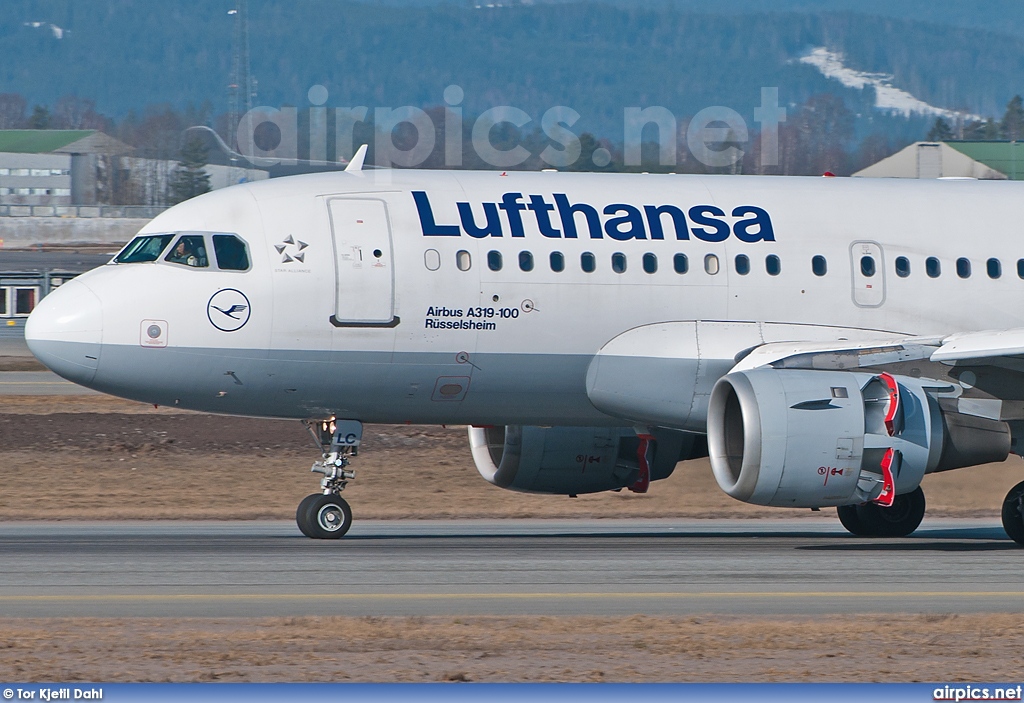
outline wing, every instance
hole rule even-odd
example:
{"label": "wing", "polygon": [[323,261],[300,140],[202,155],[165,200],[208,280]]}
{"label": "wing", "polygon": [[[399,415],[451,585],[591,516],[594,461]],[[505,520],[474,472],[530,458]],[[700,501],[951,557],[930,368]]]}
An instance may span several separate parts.
{"label": "wing", "polygon": [[958,411],[965,414],[1007,421],[1024,420],[1024,328],[961,333],[935,338],[908,337],[902,340],[863,341],[857,344],[771,343],[758,347],[742,358],[733,370],[739,371],[765,367],[784,369],[836,370],[884,372],[951,383],[959,387]]}
{"label": "wing", "polygon": [[681,321],[637,327],[609,341],[593,358],[587,376],[587,394],[596,408],[612,416],[636,422],[697,432],[705,432],[709,399],[716,381],[729,373],[764,368],[883,373],[927,379],[956,386],[958,412],[1003,420],[1024,420],[1024,328],[995,330],[922,337],[875,331],[807,325],[710,321]]}

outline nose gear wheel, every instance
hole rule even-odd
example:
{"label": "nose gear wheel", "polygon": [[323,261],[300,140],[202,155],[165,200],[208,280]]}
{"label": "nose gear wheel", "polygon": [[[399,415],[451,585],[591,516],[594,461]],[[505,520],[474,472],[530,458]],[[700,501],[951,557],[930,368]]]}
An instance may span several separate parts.
{"label": "nose gear wheel", "polygon": [[339,539],[347,533],[352,523],[352,514],[350,506],[344,499],[337,495],[313,494],[302,501],[297,511],[296,520],[301,531],[308,537],[315,539]]}
{"label": "nose gear wheel", "polygon": [[315,539],[339,539],[347,533],[352,523],[352,512],[350,506],[340,495],[349,481],[355,479],[355,473],[347,468],[351,458],[357,456],[362,434],[362,424],[356,421],[337,421],[333,418],[329,420],[305,423],[321,450],[322,460],[314,463],[310,471],[322,474],[321,493],[309,495],[301,501],[296,511],[296,524],[305,536]]}

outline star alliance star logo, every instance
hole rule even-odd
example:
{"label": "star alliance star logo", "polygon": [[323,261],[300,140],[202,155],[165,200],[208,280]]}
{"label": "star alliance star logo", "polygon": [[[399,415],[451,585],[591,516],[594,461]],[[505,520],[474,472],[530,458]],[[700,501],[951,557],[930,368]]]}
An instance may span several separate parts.
{"label": "star alliance star logo", "polygon": [[304,262],[305,253],[304,251],[309,245],[301,240],[297,240],[294,236],[290,235],[280,244],[274,246],[277,253],[282,255],[281,263],[288,263],[295,261]]}

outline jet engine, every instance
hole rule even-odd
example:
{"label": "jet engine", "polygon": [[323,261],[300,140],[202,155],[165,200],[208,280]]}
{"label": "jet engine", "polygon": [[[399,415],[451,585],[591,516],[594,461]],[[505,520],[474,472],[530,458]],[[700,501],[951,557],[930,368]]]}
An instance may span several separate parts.
{"label": "jet engine", "polygon": [[640,438],[632,428],[610,428],[497,426],[469,428],[469,437],[475,463],[480,474],[493,485],[522,492],[574,495],[633,487],[641,480],[641,461],[647,462],[650,481],[668,478],[679,460],[705,455],[703,437],[684,433],[657,430],[653,436]]}
{"label": "jet engine", "polygon": [[914,491],[926,473],[1006,460],[1010,450],[1010,430],[1005,422],[956,413],[953,397],[958,389],[946,383],[886,374],[765,368],[732,373],[717,381],[709,402],[708,441],[712,467],[719,486],[729,495],[744,502],[762,505],[812,508],[860,503]]}

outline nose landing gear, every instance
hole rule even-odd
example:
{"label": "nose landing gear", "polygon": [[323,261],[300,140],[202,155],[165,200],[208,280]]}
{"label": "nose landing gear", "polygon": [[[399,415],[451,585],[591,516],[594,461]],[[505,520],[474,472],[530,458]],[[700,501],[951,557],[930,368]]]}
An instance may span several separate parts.
{"label": "nose landing gear", "polygon": [[355,478],[355,472],[348,469],[350,459],[358,455],[358,448],[361,442],[362,424],[357,421],[337,421],[333,419],[326,421],[308,421],[304,423],[322,450],[322,460],[313,464],[311,472],[323,474],[321,493],[309,495],[300,502],[296,512],[296,522],[302,534],[314,539],[339,539],[347,533],[352,523],[352,514],[350,506],[340,495],[349,481]]}

